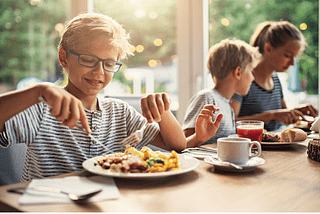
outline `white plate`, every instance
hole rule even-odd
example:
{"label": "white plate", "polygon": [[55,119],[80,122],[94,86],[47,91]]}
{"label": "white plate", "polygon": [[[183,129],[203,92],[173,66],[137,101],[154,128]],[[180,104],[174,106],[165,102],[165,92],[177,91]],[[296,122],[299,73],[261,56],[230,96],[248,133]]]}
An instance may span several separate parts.
{"label": "white plate", "polygon": [[182,155],[184,154],[178,154],[179,162],[181,163],[180,168],[179,170],[169,171],[165,172],[147,173],[128,173],[112,172],[108,170],[104,169],[100,166],[95,166],[94,163],[96,162],[96,158],[102,158],[102,156],[95,157],[84,161],[82,165],[84,169],[92,173],[105,176],[124,178],[154,178],[163,177],[181,174],[191,171],[195,169],[200,165],[200,161],[193,157]]}
{"label": "white plate", "polygon": [[308,142],[308,139],[304,141],[292,142],[261,142],[261,145],[264,146],[287,146],[301,143],[305,143]]}
{"label": "white plate", "polygon": [[[255,169],[255,167],[259,166],[265,163],[265,160],[259,157],[254,157],[250,158],[248,162],[245,164],[237,164],[243,168],[241,169],[237,169],[225,163],[220,162],[220,161],[210,157],[208,157],[203,160],[209,164],[214,165],[215,168],[220,170],[227,171],[238,172],[242,172],[251,171]],[[213,155],[213,157],[217,157],[217,155]]]}

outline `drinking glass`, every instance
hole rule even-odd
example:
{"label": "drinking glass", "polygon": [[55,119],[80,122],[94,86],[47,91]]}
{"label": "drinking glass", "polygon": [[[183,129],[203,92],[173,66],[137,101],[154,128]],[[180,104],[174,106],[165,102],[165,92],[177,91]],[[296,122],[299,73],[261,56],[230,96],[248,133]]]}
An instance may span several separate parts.
{"label": "drinking glass", "polygon": [[252,140],[250,141],[257,141],[261,143],[262,136],[264,127],[264,123],[263,121],[249,120],[245,120],[243,121],[237,121],[236,124],[237,133],[239,137],[248,138]]}

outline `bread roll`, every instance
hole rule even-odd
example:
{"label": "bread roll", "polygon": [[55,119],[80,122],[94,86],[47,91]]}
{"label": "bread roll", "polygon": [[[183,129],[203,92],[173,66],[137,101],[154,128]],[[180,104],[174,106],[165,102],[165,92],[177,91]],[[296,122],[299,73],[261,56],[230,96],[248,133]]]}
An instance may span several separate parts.
{"label": "bread roll", "polygon": [[303,130],[296,128],[289,128],[291,129],[287,129],[281,132],[281,141],[284,142],[294,142],[303,141],[307,139],[307,135]]}

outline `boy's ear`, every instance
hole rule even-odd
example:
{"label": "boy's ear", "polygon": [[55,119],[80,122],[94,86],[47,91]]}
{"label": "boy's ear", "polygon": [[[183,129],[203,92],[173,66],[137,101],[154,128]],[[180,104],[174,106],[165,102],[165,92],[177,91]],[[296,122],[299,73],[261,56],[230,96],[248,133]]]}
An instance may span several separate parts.
{"label": "boy's ear", "polygon": [[270,43],[266,43],[264,47],[264,52],[265,54],[269,54],[271,52],[272,48],[271,44]]}
{"label": "boy's ear", "polygon": [[67,62],[67,58],[66,51],[64,49],[60,49],[59,52],[59,61],[63,68],[66,68],[68,63]]}
{"label": "boy's ear", "polygon": [[234,75],[237,80],[240,80],[242,73],[240,66],[239,66],[235,68],[234,71]]}

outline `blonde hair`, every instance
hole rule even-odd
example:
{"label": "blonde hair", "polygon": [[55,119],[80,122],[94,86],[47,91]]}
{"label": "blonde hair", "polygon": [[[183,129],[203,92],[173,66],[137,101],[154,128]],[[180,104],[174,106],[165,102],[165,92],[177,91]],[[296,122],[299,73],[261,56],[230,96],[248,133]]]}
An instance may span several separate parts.
{"label": "blonde hair", "polygon": [[283,21],[277,22],[265,21],[267,22],[260,23],[257,27],[254,33],[251,37],[251,39],[250,44],[255,47],[259,48],[260,53],[264,54],[264,48],[266,43],[270,43],[272,47],[277,48],[283,46],[289,41],[293,40],[297,40],[301,42],[301,47],[302,45],[301,51],[303,51],[306,44],[305,38],[298,28],[294,26],[294,25],[287,21]]}
{"label": "blonde hair", "polygon": [[252,62],[253,69],[257,65],[261,58],[261,54],[259,53],[258,49],[251,46],[245,42],[240,40],[233,40],[225,39],[219,43],[214,45],[210,48],[208,57],[207,66],[212,76],[216,80],[221,80],[225,78],[235,69],[240,65],[241,71],[245,71],[248,64]]}
{"label": "blonde hair", "polygon": [[122,25],[121,25],[112,18],[102,14],[94,13],[85,13],[77,16],[68,22],[65,26],[65,28],[62,34],[58,49],[63,49],[67,52],[70,51],[74,51],[75,47],[86,47],[93,42],[97,40],[103,41],[112,46],[118,49],[119,53],[119,59],[127,58],[128,55],[132,55],[130,48],[131,44],[129,42],[130,36],[126,32]]}

